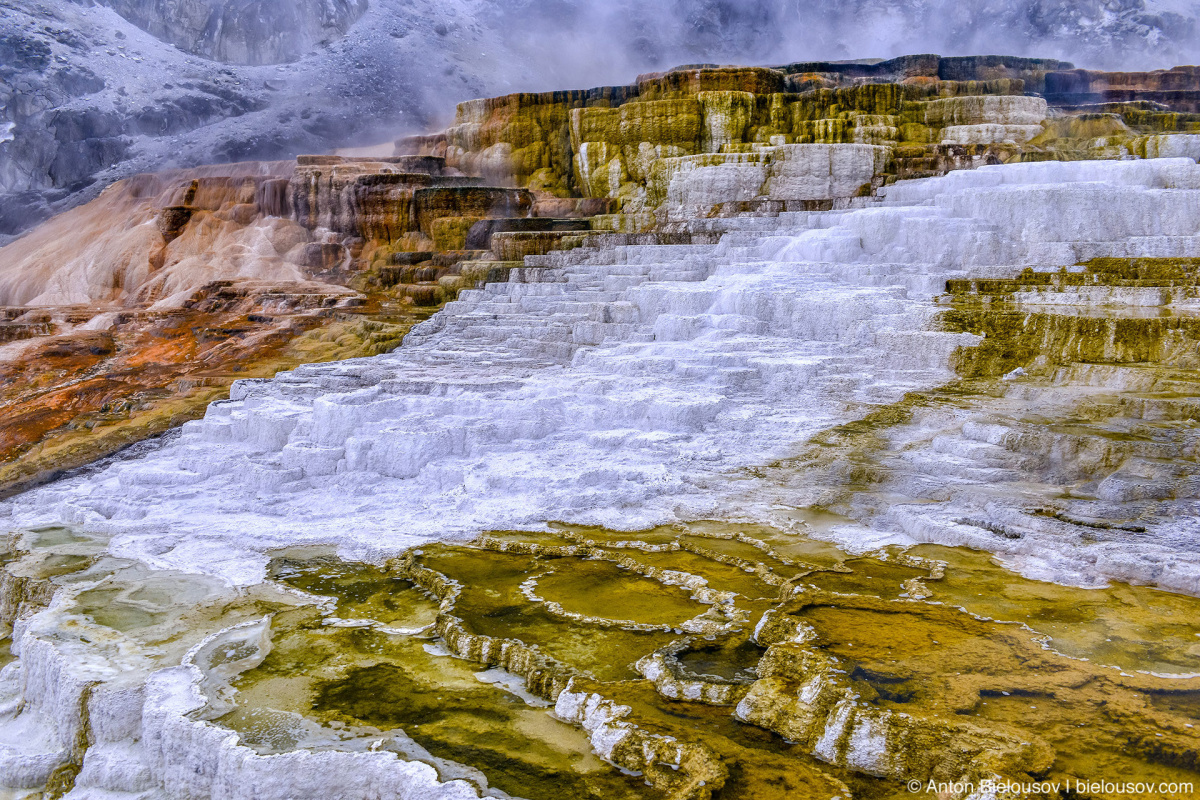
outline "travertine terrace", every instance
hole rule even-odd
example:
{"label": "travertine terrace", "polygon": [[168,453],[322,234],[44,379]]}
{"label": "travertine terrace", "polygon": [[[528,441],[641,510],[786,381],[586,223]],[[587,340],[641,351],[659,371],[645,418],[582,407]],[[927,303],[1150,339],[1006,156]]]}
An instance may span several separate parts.
{"label": "travertine terrace", "polygon": [[[1100,74],[1049,59],[912,57],[883,62],[752,67],[687,66],[618,87],[469,101],[447,131],[399,140],[390,158],[303,157],[294,164],[242,166],[239,174],[154,177],[109,190],[133,221],[117,236],[83,242],[90,268],[51,259],[61,236],[35,232],[0,279],[24,348],[80,348],[142,314],[236,313],[261,326],[289,318],[311,338],[338,325],[391,319],[408,333],[362,331],[331,356],[374,348],[368,356],[233,381],[229,395],[164,439],[21,493],[0,505],[11,534],[0,600],[13,660],[0,673],[0,783],[12,796],[245,798],[346,797],[899,798],[912,781],[954,800],[1042,795],[1041,790],[984,788],[1053,784],[1058,797],[1118,798],[1122,790],[1061,788],[1092,779],[1146,782],[1151,797],[1187,796],[1200,773],[1200,653],[1194,619],[1200,610],[1197,271],[1200,260],[1200,79],[1194,69]],[[112,314],[36,320],[37,309],[102,302]]]}

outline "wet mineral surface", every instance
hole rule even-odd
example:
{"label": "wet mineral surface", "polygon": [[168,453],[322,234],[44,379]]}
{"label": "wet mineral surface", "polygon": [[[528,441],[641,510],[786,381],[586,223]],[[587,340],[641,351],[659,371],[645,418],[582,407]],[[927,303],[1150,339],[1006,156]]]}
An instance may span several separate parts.
{"label": "wet mineral surface", "polygon": [[894,796],[902,779],[1068,781],[1106,775],[1151,782],[1194,780],[1199,765],[1193,719],[1200,688],[1200,651],[1192,623],[1199,601],[1135,586],[1080,590],[1017,578],[978,553],[930,546],[851,557],[829,546],[764,529],[713,524],[630,533],[562,527],[548,534],[495,534],[468,545],[428,545],[381,569],[285,555],[273,562],[273,580],[334,601],[334,616],[272,624],[272,654],[235,680],[238,709],[218,719],[267,750],[296,745],[261,733],[280,710],[342,730],[401,731],[433,756],[477,768],[495,789],[532,798],[649,796],[716,797]]}
{"label": "wet mineral surface", "polygon": [[[1081,779],[1194,784],[1200,771],[1198,599],[1137,586],[1079,589],[1020,578],[979,552],[928,545],[853,555],[810,538],[763,527],[699,523],[632,533],[560,525],[539,533],[498,532],[466,544],[427,544],[381,566],[349,562],[316,547],[276,552],[263,585],[234,592],[208,578],[156,570],[106,554],[98,540],[61,528],[14,537],[3,560],[4,620],[120,669],[96,680],[133,685],[153,671],[184,661],[200,668],[203,703],[191,717],[228,730],[260,756],[297,751],[387,751],[434,766],[441,781],[463,780],[482,794],[531,798],[671,798],[901,797],[907,782],[1037,781],[1068,786]],[[89,749],[84,735],[75,760],[52,777],[69,789]]]}

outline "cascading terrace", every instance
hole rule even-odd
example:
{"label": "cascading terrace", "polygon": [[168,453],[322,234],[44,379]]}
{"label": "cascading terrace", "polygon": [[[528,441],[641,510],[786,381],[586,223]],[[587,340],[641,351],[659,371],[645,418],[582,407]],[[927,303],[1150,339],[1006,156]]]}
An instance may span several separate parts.
{"label": "cascading terrace", "polygon": [[[1200,250],[1200,169],[1189,159],[990,167],[893,188],[884,203],[853,210],[695,221],[696,229],[723,234],[716,245],[642,245],[618,234],[605,246],[532,257],[505,282],[469,292],[412,333],[400,352],[369,359],[303,367],[272,380],[238,383],[233,402],[213,404],[204,420],[186,425],[180,438],[144,458],[20,496],[10,506],[13,521],[31,525],[68,521],[113,534],[113,550],[176,568],[205,562],[206,541],[221,552],[211,569],[236,583],[260,580],[265,549],[335,539],[346,552],[368,557],[434,537],[465,537],[496,526],[538,525],[552,519],[635,529],[679,519],[721,517],[730,490],[747,490],[729,475],[788,455],[794,443],[952,379],[951,356],[980,342],[976,334],[944,331],[934,299],[949,280],[1012,275],[1014,264],[1055,268],[1102,255],[1192,255]],[[1179,546],[1160,581],[1186,589],[1198,567]],[[1045,223],[1072,205],[1105,207],[1107,217],[1071,216],[1069,231]],[[1074,578],[1122,577],[1113,566],[1078,560]],[[739,504],[736,515],[754,516],[752,505]]]}
{"label": "cascading terrace", "polygon": [[[161,570],[105,555],[103,539],[57,528],[33,532],[10,544],[9,575],[21,574],[24,588],[4,595],[27,604],[18,628],[22,658],[7,668],[7,691],[21,686],[26,706],[16,717],[39,728],[4,727],[5,779],[59,795],[153,796],[293,798],[333,790],[357,797],[548,798],[893,797],[902,780],[964,782],[1042,780],[1064,784],[1104,771],[1142,780],[1187,781],[1197,766],[1193,720],[1199,663],[1188,624],[1199,601],[1181,595],[1161,602],[1151,589],[1078,590],[1021,579],[978,556],[935,546],[850,558],[833,546],[769,528],[712,522],[626,533],[562,525],[544,533],[494,532],[469,545],[428,544],[380,567],[342,562],[328,548],[300,547],[273,552],[266,581],[237,593],[205,576]],[[1152,659],[1132,645],[1155,641]]]}
{"label": "cascading terrace", "polygon": [[[1192,426],[1194,262],[1200,255],[1200,167],[1193,158],[1001,164],[879,187],[871,182],[889,151],[879,144],[779,141],[757,152],[696,159],[668,178],[659,232],[570,232],[574,249],[525,256],[502,281],[463,291],[390,353],[237,382],[229,399],[135,458],[119,458],[6,500],[0,511],[13,529],[0,603],[15,659],[0,672],[0,785],[13,796],[321,797],[335,783],[349,797],[730,797],[896,798],[905,782],[1089,778],[1096,768],[1183,784],[1200,770],[1193,722],[1200,663],[1192,629],[1200,587]],[[1132,579],[1183,594],[1126,586],[1086,589],[1038,583],[944,545],[965,544],[998,554],[1019,572],[1079,587]],[[749,186],[794,191],[814,176],[837,200],[745,198]],[[1065,448],[1093,455],[1063,469]],[[1042,418],[1021,415],[1020,402],[1034,398]],[[1075,391],[1096,388],[1083,414]]]}

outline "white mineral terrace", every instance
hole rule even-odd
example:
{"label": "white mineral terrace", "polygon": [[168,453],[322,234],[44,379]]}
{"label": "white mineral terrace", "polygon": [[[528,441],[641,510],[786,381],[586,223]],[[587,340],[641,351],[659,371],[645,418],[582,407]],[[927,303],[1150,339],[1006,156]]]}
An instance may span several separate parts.
{"label": "white mineral terrace", "polygon": [[[0,786],[0,798],[33,792],[82,745],[88,752],[70,798],[155,797],[167,785],[172,797],[275,798],[331,796],[314,787],[339,786],[347,797],[475,797],[478,789],[460,780],[441,784],[433,768],[389,752],[310,750],[260,757],[228,731],[192,718],[211,692],[218,659],[262,659],[262,623],[249,604],[205,626],[179,616],[224,602],[225,581],[257,592],[270,549],[306,543],[330,543],[352,558],[382,558],[421,542],[563,521],[631,530],[682,519],[756,519],[777,524],[805,492],[787,493],[749,469],[795,454],[812,435],[952,378],[950,354],[978,337],[937,331],[937,297],[950,277],[1012,276],[1025,267],[1055,268],[1100,255],[1200,256],[1200,167],[1190,159],[990,167],[892,187],[884,200],[851,210],[694,221],[693,228],[725,233],[716,245],[620,246],[531,257],[511,281],[464,293],[390,355],[297,369],[271,380],[244,382],[167,445],[19,496],[0,507],[11,530],[61,524],[83,532],[80,554],[106,549],[111,557],[92,568],[97,585],[118,572],[166,622],[154,648],[90,621],[69,604],[88,582],[61,591],[47,610],[18,621],[12,642],[18,659],[0,672]],[[953,521],[976,503],[964,488],[944,503],[863,515],[864,524],[820,531],[854,550],[919,539],[1001,548],[1022,568],[1071,582],[1134,574],[1153,561],[1161,584],[1197,592],[1200,566],[1190,508],[1136,536],[1137,556],[1118,531],[1096,545],[1066,544],[1049,529],[1011,540]],[[965,418],[940,422],[958,433],[919,457],[940,481],[963,469],[965,485],[986,485],[1011,473],[964,464],[1004,434]],[[1003,516],[1005,506],[993,495],[977,502]],[[583,721],[595,739],[604,720]]]}
{"label": "white mineral terrace", "polygon": [[[555,520],[627,529],[696,518],[774,518],[745,470],[795,453],[808,437],[912,392],[950,381],[949,355],[978,337],[936,331],[936,304],[948,278],[1013,276],[1025,267],[1056,268],[1097,256],[1200,256],[1200,166],[1183,158],[1136,161],[1026,164],[990,167],[891,186],[884,201],[849,210],[694,221],[693,227],[725,232],[718,244],[583,248],[529,259],[510,281],[467,292],[410,334],[403,347],[389,355],[300,368],[271,380],[239,382],[230,402],[216,403],[173,442],[148,455],[20,495],[0,508],[14,528],[63,523],[112,537],[109,552],[157,567],[208,573],[242,586],[260,581],[270,548],[305,543],[335,543],[347,557],[376,559],[429,539],[463,538],[489,529],[534,528]],[[1188,521],[1138,538],[1143,553],[1166,547],[1177,575],[1164,583],[1195,591],[1200,570]],[[833,532],[848,547],[917,538],[961,542],[953,526],[899,526]],[[1054,567],[1054,577],[1070,582],[1121,573],[1123,560],[1071,557]],[[1029,564],[1053,556],[1054,538],[1034,538],[1021,544]]]}

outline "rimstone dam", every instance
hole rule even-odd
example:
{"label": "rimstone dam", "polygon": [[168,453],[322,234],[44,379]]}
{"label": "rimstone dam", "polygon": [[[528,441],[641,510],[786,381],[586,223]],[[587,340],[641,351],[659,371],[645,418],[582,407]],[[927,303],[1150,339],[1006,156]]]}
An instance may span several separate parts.
{"label": "rimstone dam", "polygon": [[468,100],[443,131],[401,138],[384,154],[320,155],[169,170],[126,177],[0,249],[0,798],[94,800],[577,800],[958,800],[1195,798],[1200,789],[1200,67],[1106,73],[1051,59],[914,55],[883,61],[794,63],[767,68],[693,63],[617,86]]}

